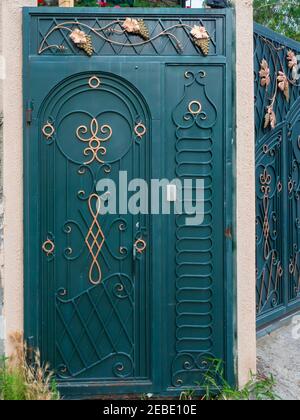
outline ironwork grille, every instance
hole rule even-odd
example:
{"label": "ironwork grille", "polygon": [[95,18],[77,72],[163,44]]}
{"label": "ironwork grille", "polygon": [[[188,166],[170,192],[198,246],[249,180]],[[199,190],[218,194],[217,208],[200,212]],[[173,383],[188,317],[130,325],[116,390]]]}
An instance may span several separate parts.
{"label": "ironwork grille", "polygon": [[300,51],[300,44],[279,35],[259,25],[255,25],[254,37],[255,93],[256,174],[256,214],[257,282],[257,306],[258,326],[263,325],[289,313],[300,307],[300,97],[300,84],[298,64]]}

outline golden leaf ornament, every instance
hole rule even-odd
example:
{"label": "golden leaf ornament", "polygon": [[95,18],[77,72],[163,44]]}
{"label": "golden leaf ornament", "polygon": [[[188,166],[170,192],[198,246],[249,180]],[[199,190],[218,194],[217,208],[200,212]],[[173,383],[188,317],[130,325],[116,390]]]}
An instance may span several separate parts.
{"label": "golden leaf ornament", "polygon": [[123,28],[127,33],[137,35],[144,39],[145,40],[150,40],[149,31],[143,19],[140,19],[126,18],[122,25]]}
{"label": "golden leaf ornament", "polygon": [[275,112],[274,111],[272,106],[270,106],[269,108],[268,106],[267,112],[265,116],[265,122],[264,127],[265,129],[269,127],[270,125],[271,129],[275,129],[277,123],[276,116]]}
{"label": "golden leaf ornament", "polygon": [[295,54],[292,50],[289,50],[287,55],[288,65],[289,68],[292,72],[293,81],[297,79],[298,66],[298,62],[297,58]]}
{"label": "golden leaf ornament", "polygon": [[202,53],[206,56],[209,54],[210,44],[210,37],[205,27],[195,25],[192,29],[190,33],[191,33],[194,43],[201,49]]}
{"label": "golden leaf ornament", "polygon": [[264,58],[261,63],[261,68],[259,74],[261,81],[261,86],[266,87],[266,88],[270,85],[271,81],[270,74],[270,69],[268,64],[266,60]]}
{"label": "golden leaf ornament", "polygon": [[285,97],[288,102],[290,97],[289,90],[289,82],[287,77],[284,72],[280,71],[279,70],[277,79],[278,83],[278,88],[283,92]]}

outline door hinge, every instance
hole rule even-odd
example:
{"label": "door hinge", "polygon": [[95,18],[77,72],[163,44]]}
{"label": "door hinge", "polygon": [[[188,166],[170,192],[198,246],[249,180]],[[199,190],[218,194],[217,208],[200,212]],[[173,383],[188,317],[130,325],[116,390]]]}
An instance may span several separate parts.
{"label": "door hinge", "polygon": [[232,240],[233,238],[232,234],[232,230],[231,226],[228,226],[225,230],[225,237],[228,239]]}
{"label": "door hinge", "polygon": [[31,364],[34,360],[34,344],[33,346],[34,339],[33,337],[29,337],[26,341],[26,358],[29,364]]}
{"label": "door hinge", "polygon": [[32,123],[32,119],[33,107],[31,102],[30,101],[27,105],[25,113],[26,123],[28,125],[30,125]]}

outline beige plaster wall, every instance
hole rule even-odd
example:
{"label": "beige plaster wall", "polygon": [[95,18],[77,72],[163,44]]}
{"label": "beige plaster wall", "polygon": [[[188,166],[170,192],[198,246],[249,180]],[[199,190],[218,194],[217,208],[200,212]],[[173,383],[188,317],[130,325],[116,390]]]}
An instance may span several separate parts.
{"label": "beige plaster wall", "polygon": [[23,329],[23,202],[22,175],[23,171],[22,158],[22,118],[23,114],[22,99],[22,6],[36,6],[36,0],[1,0],[2,30],[2,36],[3,54],[6,66],[6,77],[3,84],[3,97],[4,125],[3,129],[4,145],[3,157],[4,165],[3,169],[4,189],[4,314],[6,325],[6,353],[10,352],[9,342],[7,338],[11,332]]}
{"label": "beige plaster wall", "polygon": [[[255,313],[255,213],[254,166],[253,75],[252,18],[252,0],[236,0],[237,26],[237,185],[237,253],[238,303],[238,375],[241,386],[248,378],[249,369],[255,370],[256,356]],[[23,329],[23,210],[22,171],[22,61],[21,6],[35,6],[37,0],[1,0],[0,4],[2,17],[3,53],[6,61],[7,73],[3,91],[4,127],[4,186],[5,208],[4,231],[4,273],[6,334],[8,338],[10,332]],[[7,354],[11,350],[7,340],[6,347]]]}
{"label": "beige plaster wall", "polygon": [[237,264],[237,323],[238,376],[240,387],[248,381],[250,369],[254,373],[256,369],[256,299],[255,292],[256,288],[255,261],[255,165],[254,112],[254,99],[253,38],[253,17],[252,0],[235,0],[236,6],[236,44],[237,62],[236,69],[237,91],[236,115],[237,123],[236,141],[237,145],[237,189],[236,193],[237,199],[236,217],[237,221],[237,248],[236,252]]}

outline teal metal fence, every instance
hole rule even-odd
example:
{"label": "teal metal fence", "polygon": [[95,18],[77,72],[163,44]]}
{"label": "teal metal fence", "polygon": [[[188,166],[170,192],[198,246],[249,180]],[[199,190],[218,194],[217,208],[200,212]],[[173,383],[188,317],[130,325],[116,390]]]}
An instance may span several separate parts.
{"label": "teal metal fence", "polygon": [[257,235],[256,239],[257,249],[257,321],[259,327],[287,315],[300,308],[300,96],[300,73],[298,64],[300,59],[300,44],[284,37],[259,25],[255,25],[254,43],[255,49],[254,59],[255,67],[255,119],[256,149],[256,217]]}

